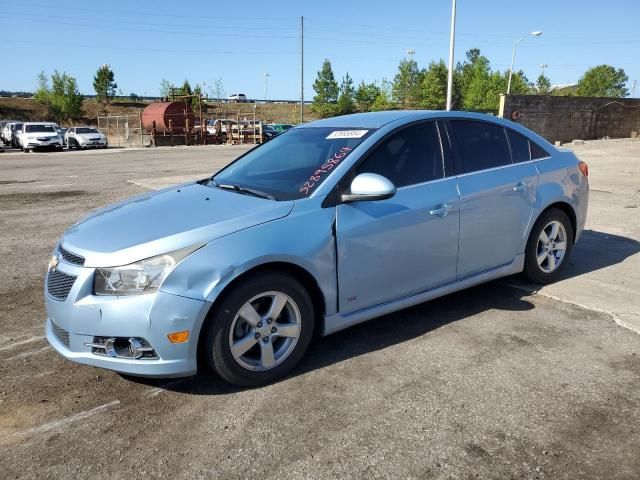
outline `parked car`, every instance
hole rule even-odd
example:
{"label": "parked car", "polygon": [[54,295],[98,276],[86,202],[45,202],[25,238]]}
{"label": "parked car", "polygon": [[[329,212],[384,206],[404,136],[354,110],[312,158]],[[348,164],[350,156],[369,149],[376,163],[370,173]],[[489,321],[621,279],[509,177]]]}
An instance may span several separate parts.
{"label": "parked car", "polygon": [[22,130],[23,126],[22,122],[11,123],[10,129],[10,133],[11,137],[10,143],[13,148],[21,149],[22,147],[20,141],[20,134]]}
{"label": "parked car", "polygon": [[262,125],[262,139],[263,141],[267,141],[273,138],[279,134],[279,132],[274,129],[273,126],[265,124],[266,125]]}
{"label": "parked car", "polygon": [[272,128],[279,133],[281,133],[293,127],[293,125],[289,124],[271,124]]}
{"label": "parked car", "polygon": [[66,133],[68,129],[63,127],[57,126],[55,126],[56,131],[60,137],[64,140],[65,136]]}
{"label": "parked car", "polygon": [[248,100],[245,94],[241,93],[235,93],[237,94],[233,94],[228,97],[228,101],[232,102],[233,103],[244,103],[248,102]]}
{"label": "parked car", "polygon": [[14,120],[2,120],[0,123],[0,138],[5,144],[9,144],[11,140],[11,130],[10,125],[17,122]]}
{"label": "parked car", "polygon": [[22,149],[25,153],[39,149],[53,149],[62,150],[63,146],[63,140],[57,133],[53,124],[41,122],[25,122],[18,136],[20,145]]}
{"label": "parked car", "polygon": [[74,361],[140,376],[173,377],[194,374],[198,367],[212,367],[225,381],[244,386],[260,385],[283,377],[301,360],[316,331],[324,336],[375,317],[504,276],[522,272],[534,283],[557,281],[584,229],[588,200],[588,168],[571,151],[558,149],[536,134],[513,122],[485,115],[463,112],[398,111],[360,114],[330,118],[293,128],[244,154],[210,178],[146,194],[93,213],[67,230],[55,247],[45,282],[47,340],[61,355]]}
{"label": "parked car", "polygon": [[64,136],[65,143],[69,149],[74,148],[82,149],[91,148],[108,148],[108,141],[105,135],[97,129],[93,127],[88,127],[73,127],[68,129]]}

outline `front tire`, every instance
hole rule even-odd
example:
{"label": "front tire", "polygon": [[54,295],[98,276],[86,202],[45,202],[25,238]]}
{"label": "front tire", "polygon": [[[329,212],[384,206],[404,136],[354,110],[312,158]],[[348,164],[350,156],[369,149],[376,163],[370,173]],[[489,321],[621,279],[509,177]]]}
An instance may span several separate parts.
{"label": "front tire", "polygon": [[556,208],[551,208],[543,213],[535,223],[528,240],[525,255],[524,275],[529,281],[540,284],[547,284],[557,281],[565,268],[572,249],[574,234],[571,222],[565,212]]}
{"label": "front tire", "polygon": [[313,336],[315,319],[314,309],[309,293],[299,282],[289,275],[275,272],[267,272],[258,274],[234,287],[221,301],[209,317],[206,327],[205,346],[206,358],[210,367],[229,383],[239,386],[250,387],[266,384],[285,376],[297,365],[305,353]]}

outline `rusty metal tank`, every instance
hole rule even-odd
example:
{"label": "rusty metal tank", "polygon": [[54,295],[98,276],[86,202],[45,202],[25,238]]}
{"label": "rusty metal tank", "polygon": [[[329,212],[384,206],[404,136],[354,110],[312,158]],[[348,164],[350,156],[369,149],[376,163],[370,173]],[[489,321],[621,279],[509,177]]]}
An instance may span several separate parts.
{"label": "rusty metal tank", "polygon": [[153,122],[155,121],[156,133],[169,133],[170,129],[170,125],[169,120],[171,120],[171,126],[174,133],[181,133],[186,126],[186,120],[189,119],[189,128],[192,129],[194,125],[195,117],[189,104],[182,102],[157,102],[149,105],[142,111],[142,121],[144,129],[150,132],[153,128]]}

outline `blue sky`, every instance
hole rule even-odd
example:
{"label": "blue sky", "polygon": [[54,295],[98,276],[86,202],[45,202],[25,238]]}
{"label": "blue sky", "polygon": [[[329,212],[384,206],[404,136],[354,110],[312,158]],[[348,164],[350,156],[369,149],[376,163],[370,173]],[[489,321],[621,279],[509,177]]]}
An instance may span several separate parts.
{"label": "blue sky", "polygon": [[[187,77],[193,85],[221,77],[227,94],[241,92],[252,98],[264,98],[265,72],[270,73],[268,98],[299,99],[299,16],[305,16],[305,99],[313,98],[312,82],[324,58],[329,58],[339,79],[347,72],[358,82],[393,78],[399,61],[413,48],[420,67],[448,55],[451,0],[361,1],[246,0],[242,2],[115,0],[107,2],[25,0],[13,1],[0,0],[0,39],[5,56],[0,68],[0,90],[34,90],[38,72],[66,71],[77,78],[82,93],[93,93],[92,76],[102,63],[110,64],[122,93],[157,95],[162,77],[179,84]],[[528,38],[519,44],[515,69],[523,69],[531,80],[539,76],[541,64],[547,64],[546,73],[554,84],[574,83],[588,67],[605,63],[624,68],[631,81],[639,80],[635,95],[640,97],[640,0],[535,0],[458,0],[456,61],[464,59],[464,51],[477,46],[490,60],[493,68],[508,70],[513,42],[530,31],[543,30],[541,38]]]}

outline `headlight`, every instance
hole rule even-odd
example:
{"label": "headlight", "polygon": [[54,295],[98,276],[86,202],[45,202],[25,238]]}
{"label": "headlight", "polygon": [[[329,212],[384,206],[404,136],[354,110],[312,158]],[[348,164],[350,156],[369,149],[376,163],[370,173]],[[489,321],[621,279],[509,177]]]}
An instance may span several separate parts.
{"label": "headlight", "polygon": [[156,292],[164,280],[179,262],[203,245],[199,244],[136,262],[125,266],[106,268],[97,268],[94,277],[94,295],[136,295]]}

